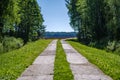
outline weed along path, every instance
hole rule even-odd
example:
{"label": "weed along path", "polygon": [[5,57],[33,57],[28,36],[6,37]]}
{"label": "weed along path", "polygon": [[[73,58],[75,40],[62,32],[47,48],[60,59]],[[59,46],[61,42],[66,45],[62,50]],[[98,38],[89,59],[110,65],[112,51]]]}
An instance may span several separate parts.
{"label": "weed along path", "polygon": [[31,66],[30,66],[22,73],[21,77],[20,77],[16,80],[53,80],[53,76],[54,70],[53,72],[54,68],[54,63],[56,50],[56,46],[57,40],[53,40],[43,52],[43,53],[40,54],[36,59]]}
{"label": "weed along path", "polygon": [[74,80],[112,80],[109,76],[105,75],[102,71],[95,66],[89,62],[88,61],[86,58],[81,55],[73,48],[67,43],[65,42],[67,41],[61,40],[62,45],[66,54],[67,60],[70,64],[70,67],[74,76]]}

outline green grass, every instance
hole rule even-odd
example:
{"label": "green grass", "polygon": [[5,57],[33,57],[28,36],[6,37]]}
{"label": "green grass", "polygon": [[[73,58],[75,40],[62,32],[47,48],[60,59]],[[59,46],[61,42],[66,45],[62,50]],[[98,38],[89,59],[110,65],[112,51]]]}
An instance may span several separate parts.
{"label": "green grass", "polygon": [[69,43],[79,52],[84,56],[92,63],[96,65],[106,74],[110,76],[115,80],[120,80],[120,56],[119,56],[115,54],[106,52],[106,51],[93,48],[86,46],[74,41],[69,41],[71,40],[67,41]]}
{"label": "green grass", "polygon": [[52,40],[37,40],[39,41],[29,43],[23,47],[17,50],[16,50],[6,53],[0,55],[0,80],[16,80],[21,74],[25,69],[26,68],[30,65],[31,65],[34,60],[47,46],[51,41]]}
{"label": "green grass", "polygon": [[56,56],[54,66],[55,64],[54,69],[54,80],[73,80],[73,76],[69,66],[69,64],[66,59],[66,56],[63,49],[61,44],[60,41],[58,41],[57,46]]}

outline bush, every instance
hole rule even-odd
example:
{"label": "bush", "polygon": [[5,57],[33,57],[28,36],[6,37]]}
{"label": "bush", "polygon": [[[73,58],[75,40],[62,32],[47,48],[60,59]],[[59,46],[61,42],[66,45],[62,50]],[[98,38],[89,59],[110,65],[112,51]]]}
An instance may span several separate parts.
{"label": "bush", "polygon": [[116,49],[115,52],[116,54],[120,55],[120,47]]}
{"label": "bush", "polygon": [[116,53],[120,55],[120,40],[118,43],[117,41],[115,53]]}
{"label": "bush", "polygon": [[107,51],[115,51],[116,47],[116,41],[111,41],[113,42],[109,41],[107,47]]}
{"label": "bush", "polygon": [[96,45],[96,42],[90,42],[88,45],[88,46],[93,47],[97,46]]}
{"label": "bush", "polygon": [[0,43],[0,53],[3,53],[3,45],[4,44]]}
{"label": "bush", "polygon": [[116,53],[120,55],[120,41],[114,41],[110,42],[111,41],[108,42],[107,51],[111,51]]}
{"label": "bush", "polygon": [[17,49],[23,46],[23,40],[19,38],[17,39],[13,37],[5,37],[2,42],[4,50],[4,52],[7,52],[12,50]]}
{"label": "bush", "polygon": [[105,43],[108,43],[104,40],[100,40],[102,41],[98,41],[90,42],[88,45],[88,46],[93,47],[100,49],[105,49],[107,44]]}

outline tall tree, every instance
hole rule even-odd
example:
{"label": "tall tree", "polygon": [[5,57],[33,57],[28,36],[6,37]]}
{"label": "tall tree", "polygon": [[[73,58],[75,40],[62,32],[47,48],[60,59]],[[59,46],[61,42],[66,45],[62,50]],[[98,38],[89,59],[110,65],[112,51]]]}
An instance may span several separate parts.
{"label": "tall tree", "polygon": [[25,43],[28,41],[29,41],[30,38],[31,40],[33,36],[37,36],[37,30],[40,29],[41,25],[42,26],[43,21],[44,21],[40,11],[40,6],[39,8],[38,4],[36,0],[23,0],[25,1],[21,1],[20,3],[21,11],[20,9],[21,18],[21,22],[18,27],[18,37],[22,37],[23,38]]}
{"label": "tall tree", "polygon": [[109,0],[107,1],[109,6],[111,15],[109,17],[110,21],[109,19],[108,25],[110,25],[108,27],[108,31],[111,33],[109,34],[113,36],[112,39],[116,40],[120,40],[120,0]]}
{"label": "tall tree", "polygon": [[78,32],[78,25],[76,21],[79,19],[79,13],[77,11],[77,5],[76,7],[77,0],[66,0],[66,5],[69,11],[68,10],[68,14],[70,18],[70,24],[72,28],[76,31],[77,30]]}
{"label": "tall tree", "polygon": [[4,30],[8,31],[7,30],[13,29],[13,24],[21,22],[20,21],[20,16],[19,18],[20,15],[18,13],[19,9],[18,2],[17,0],[1,0],[0,3],[0,36],[3,36],[2,31],[3,33],[3,29]]}
{"label": "tall tree", "polygon": [[[70,19],[70,23],[72,23],[72,27],[78,30],[79,34],[78,32],[78,39],[81,40],[82,40],[89,43],[91,41],[96,41],[98,42],[102,40],[103,39],[107,38],[108,34],[107,35],[108,24],[111,13],[108,8],[109,8],[108,3],[108,1],[104,0],[66,0],[67,4],[68,12],[68,16],[69,14],[71,21]],[[76,27],[77,24],[77,29]]]}
{"label": "tall tree", "polygon": [[89,21],[90,25],[89,24],[92,34],[91,32],[93,39],[94,39],[98,41],[106,37],[106,35],[107,29],[105,25],[106,25],[105,20],[106,20],[105,17],[105,9],[104,9],[106,2],[105,4],[104,0],[87,0],[87,5],[89,12],[88,10],[89,13],[88,14],[90,18],[89,17]]}

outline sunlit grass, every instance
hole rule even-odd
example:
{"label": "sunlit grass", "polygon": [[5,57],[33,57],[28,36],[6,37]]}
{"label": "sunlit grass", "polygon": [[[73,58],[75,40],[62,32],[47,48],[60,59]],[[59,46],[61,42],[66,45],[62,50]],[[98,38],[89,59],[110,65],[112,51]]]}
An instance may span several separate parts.
{"label": "sunlit grass", "polygon": [[72,41],[66,41],[69,43],[79,52],[84,56],[92,63],[96,65],[106,74],[110,76],[115,80],[120,80],[120,56],[117,55],[112,53],[109,53],[103,50],[98,50],[100,49],[93,48],[83,45],[78,42]]}
{"label": "sunlit grass", "polygon": [[73,76],[69,66],[69,64],[66,59],[66,55],[65,54],[61,44],[60,41],[58,41],[57,46],[56,56],[54,66],[55,64],[54,71],[54,80],[73,80]]}
{"label": "sunlit grass", "polygon": [[0,56],[0,80],[17,80],[15,79],[21,75],[21,74],[25,69],[26,68],[31,64],[32,64],[32,63],[37,56],[44,50],[51,41],[52,40],[37,40],[39,41],[29,43],[23,47],[17,50],[12,51],[12,52],[5,53],[1,55]]}

